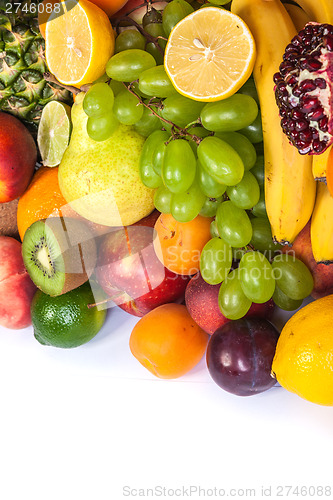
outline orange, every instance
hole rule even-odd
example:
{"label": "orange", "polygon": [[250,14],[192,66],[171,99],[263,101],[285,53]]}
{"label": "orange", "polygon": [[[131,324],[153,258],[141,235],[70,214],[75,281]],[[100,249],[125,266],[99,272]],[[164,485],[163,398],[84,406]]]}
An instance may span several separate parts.
{"label": "orange", "polygon": [[75,86],[79,88],[83,85],[94,81],[105,73],[106,64],[114,52],[114,32],[109,19],[106,13],[88,0],[79,0],[73,7],[73,2],[69,0],[60,4],[64,11],[62,15],[56,14],[56,6],[47,21],[45,32],[46,47],[45,51],[47,64],[49,69],[61,83]]}
{"label": "orange", "polygon": [[160,306],[150,312],[140,319],[134,328],[131,334],[129,343],[131,352],[141,364],[156,376],[165,379],[169,379],[181,377],[192,369],[200,360],[204,354],[206,349],[208,338],[208,334],[201,329],[193,320],[184,305],[172,303]]}
{"label": "orange", "polygon": [[93,3],[100,7],[100,8],[106,12],[109,17],[111,16],[120,10],[127,2],[127,0],[91,0],[92,2]]}
{"label": "orange", "polygon": [[41,167],[35,174],[28,188],[18,201],[17,220],[19,233],[22,240],[25,232],[33,222],[52,216],[62,216],[60,208],[68,204],[60,192],[58,181],[58,167],[51,168],[45,167]]}
{"label": "orange", "polygon": [[211,238],[210,229],[210,225],[213,219],[208,217],[198,216],[190,222],[182,223],[175,220],[171,214],[161,214],[154,225],[158,236],[154,240],[154,245],[155,251],[160,261],[171,271],[177,274],[186,275],[192,275],[199,271],[200,256],[202,250],[205,245]]}
{"label": "orange", "polygon": [[255,42],[249,29],[241,18],[225,9],[216,7],[207,7],[195,11],[184,18],[171,31],[165,50],[164,64],[166,72],[177,91],[181,94],[194,100],[207,102],[221,100],[234,94],[247,80],[252,72],[256,55]]}

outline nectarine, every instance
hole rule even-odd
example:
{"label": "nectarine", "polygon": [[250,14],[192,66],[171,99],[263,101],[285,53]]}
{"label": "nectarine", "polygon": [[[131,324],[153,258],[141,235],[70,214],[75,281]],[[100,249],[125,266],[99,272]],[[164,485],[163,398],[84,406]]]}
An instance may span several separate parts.
{"label": "nectarine", "polygon": [[22,195],[27,188],[33,175],[37,157],[37,149],[34,141],[31,135],[25,126],[16,117],[0,111],[0,203],[11,201]]}

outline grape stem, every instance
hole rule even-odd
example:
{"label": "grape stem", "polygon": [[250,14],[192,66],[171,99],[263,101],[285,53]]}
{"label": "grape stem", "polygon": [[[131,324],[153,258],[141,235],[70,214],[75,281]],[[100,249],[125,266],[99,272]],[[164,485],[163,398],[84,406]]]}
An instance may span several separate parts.
{"label": "grape stem", "polygon": [[81,89],[77,88],[73,86],[63,84],[57,80],[57,79],[53,74],[49,72],[45,72],[43,75],[44,80],[51,83],[54,83],[63,88],[66,89],[71,92],[71,93],[76,95],[81,92]]}
{"label": "grape stem", "polygon": [[134,20],[128,16],[124,16],[115,21],[114,25],[117,32],[119,35],[119,28],[120,23],[126,21],[124,22],[129,23],[125,25],[130,25],[135,26],[140,33],[145,37],[147,41],[146,43],[150,42],[154,43],[155,47],[160,51],[161,55],[165,54],[161,46],[159,45],[158,40],[160,39],[167,40],[167,39],[161,36],[159,36],[155,37],[146,32],[143,27]]}

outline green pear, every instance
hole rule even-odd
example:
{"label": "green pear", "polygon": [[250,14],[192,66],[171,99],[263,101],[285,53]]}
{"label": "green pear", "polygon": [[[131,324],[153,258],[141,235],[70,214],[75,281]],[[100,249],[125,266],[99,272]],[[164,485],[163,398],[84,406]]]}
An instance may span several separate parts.
{"label": "green pear", "polygon": [[154,190],[146,187],[142,182],[139,175],[139,159],[145,138],[140,135],[130,126],[120,125],[110,138],[101,142],[97,142],[89,138],[86,130],[87,116],[83,110],[82,104],[85,93],[79,93],[72,108],[72,120],[73,128],[70,143],[64,154],[59,167],[59,184],[62,195],[74,210],[85,218],[93,222],[109,226],[120,226],[131,225],[151,213],[154,208],[153,200]]}

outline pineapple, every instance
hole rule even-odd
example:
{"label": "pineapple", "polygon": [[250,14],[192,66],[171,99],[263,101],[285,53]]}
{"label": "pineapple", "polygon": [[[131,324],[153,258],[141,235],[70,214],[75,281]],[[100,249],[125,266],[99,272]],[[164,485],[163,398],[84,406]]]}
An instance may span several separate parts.
{"label": "pineapple", "polygon": [[[37,9],[30,9],[32,2],[36,6],[39,2],[31,0],[22,2],[19,11],[15,13],[17,4],[12,2],[13,7],[9,9],[9,0],[0,0],[0,110],[13,114],[26,123],[38,126],[43,106],[51,100],[56,100],[72,104],[72,95],[68,90],[64,89],[53,83],[45,81],[43,75],[47,70],[44,54],[45,48],[45,42],[39,31],[37,13],[30,12]],[[6,10],[11,12],[6,14]]]}

